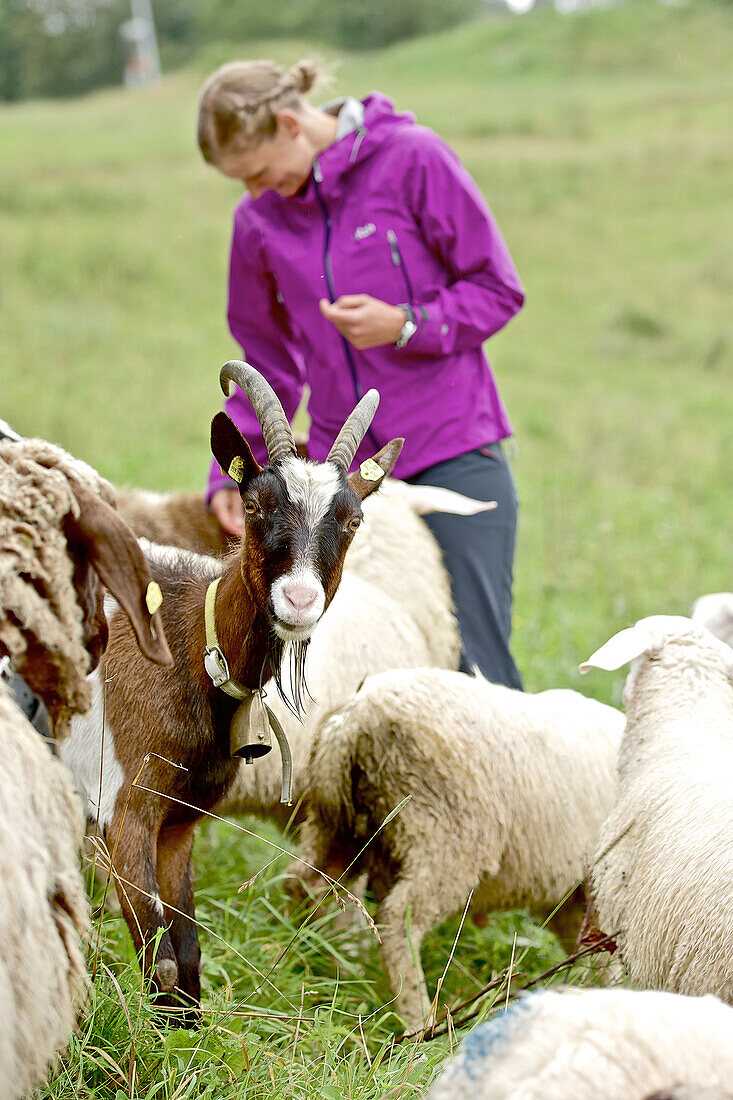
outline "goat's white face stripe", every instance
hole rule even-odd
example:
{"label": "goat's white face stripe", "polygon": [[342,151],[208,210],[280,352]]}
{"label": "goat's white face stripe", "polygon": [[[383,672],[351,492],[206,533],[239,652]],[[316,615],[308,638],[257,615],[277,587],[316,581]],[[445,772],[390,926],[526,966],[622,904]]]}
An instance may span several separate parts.
{"label": "goat's white face stripe", "polygon": [[[330,463],[316,465],[297,458],[288,458],[281,463],[280,469],[289,499],[303,509],[308,530],[304,543],[290,572],[278,578],[272,586],[271,596],[275,613],[283,628],[290,624],[298,633],[291,634],[285,629],[275,628],[282,637],[303,636],[303,632],[314,625],[322,615],[325,604],[325,593],[316,566],[319,528],[332,505],[335,495],[341,487],[339,471]],[[288,592],[312,593],[312,601],[299,611],[288,597]]]}
{"label": "goat's white face stripe", "polygon": [[[103,686],[98,668],[87,678],[92,687],[92,702],[88,713],[72,717],[70,735],[59,747],[61,759],[70,772],[78,792],[83,799],[86,816],[97,821],[102,829],[112,818],[118,793],[124,781],[124,772],[116,755],[113,735],[110,727],[104,720]],[[108,605],[105,599],[105,614],[108,614]]]}
{"label": "goat's white face stripe", "polygon": [[282,461],[279,468],[284,479],[287,492],[291,500],[304,508],[309,525],[314,532],[327,513],[340,486],[339,472],[332,463],[314,464],[301,459],[291,457]]}

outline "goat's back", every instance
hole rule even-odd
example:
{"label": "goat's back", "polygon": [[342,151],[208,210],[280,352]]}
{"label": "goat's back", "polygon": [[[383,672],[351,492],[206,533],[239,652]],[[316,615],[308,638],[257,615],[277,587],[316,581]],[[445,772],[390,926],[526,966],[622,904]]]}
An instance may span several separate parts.
{"label": "goat's back", "polygon": [[115,487],[115,494],[118,511],[130,526],[138,538],[144,537],[151,542],[192,551],[197,553],[218,555],[228,552],[230,544],[219,523],[208,510],[204,497],[199,493],[184,492],[162,493],[123,487]]}

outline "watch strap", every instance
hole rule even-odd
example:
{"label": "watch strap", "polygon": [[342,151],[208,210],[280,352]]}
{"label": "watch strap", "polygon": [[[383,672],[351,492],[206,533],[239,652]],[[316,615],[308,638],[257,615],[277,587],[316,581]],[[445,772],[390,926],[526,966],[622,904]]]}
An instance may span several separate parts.
{"label": "watch strap", "polygon": [[408,342],[415,333],[417,329],[416,316],[413,307],[407,303],[401,304],[397,307],[402,310],[405,316],[405,322],[393,345],[399,349],[405,347]]}

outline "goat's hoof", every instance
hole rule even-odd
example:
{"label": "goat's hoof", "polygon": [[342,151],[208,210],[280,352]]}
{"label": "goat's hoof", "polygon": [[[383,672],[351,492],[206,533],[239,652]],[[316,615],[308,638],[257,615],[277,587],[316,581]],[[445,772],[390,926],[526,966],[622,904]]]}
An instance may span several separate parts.
{"label": "goat's hoof", "polygon": [[168,992],[172,991],[178,981],[178,967],[175,961],[170,959],[163,959],[156,964],[155,971],[155,979],[157,986],[164,992]]}
{"label": "goat's hoof", "polygon": [[162,1024],[171,1028],[196,1029],[202,1025],[202,1014],[200,1005],[178,995],[159,992],[153,999],[158,1018]]}
{"label": "goat's hoof", "polygon": [[202,1026],[202,1014],[200,1008],[196,1007],[183,1007],[182,1005],[174,1006],[166,1006],[165,1013],[165,1023],[170,1027],[191,1030],[196,1030]]}

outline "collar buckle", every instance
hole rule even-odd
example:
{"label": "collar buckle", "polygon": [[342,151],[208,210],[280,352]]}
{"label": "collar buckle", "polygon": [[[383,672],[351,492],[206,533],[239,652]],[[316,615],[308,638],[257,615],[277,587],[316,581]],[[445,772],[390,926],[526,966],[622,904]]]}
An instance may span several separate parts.
{"label": "collar buckle", "polygon": [[215,687],[219,688],[231,680],[231,675],[229,665],[226,658],[218,645],[214,645],[205,647],[204,654],[204,664],[205,670],[211,679]]}

